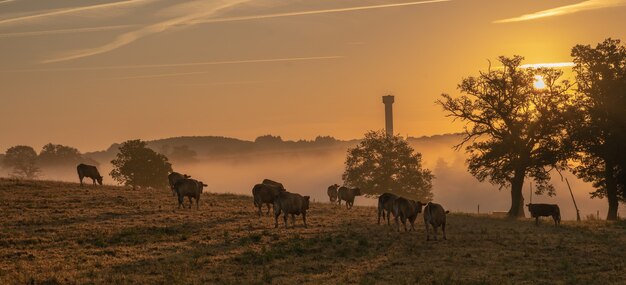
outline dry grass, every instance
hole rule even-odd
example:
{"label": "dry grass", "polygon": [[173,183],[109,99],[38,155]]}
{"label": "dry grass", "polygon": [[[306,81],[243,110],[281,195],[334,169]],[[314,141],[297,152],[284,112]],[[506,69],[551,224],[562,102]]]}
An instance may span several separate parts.
{"label": "dry grass", "polygon": [[2,218],[0,232],[0,284],[132,283],[193,284],[209,283],[226,284],[345,284],[606,284],[626,282],[626,224],[591,221],[580,224],[565,221],[562,227],[555,229],[547,219],[537,228],[531,220],[509,221],[481,216],[454,214],[449,216],[448,241],[426,242],[420,215],[417,223],[418,232],[398,233],[384,226],[376,225],[375,208],[359,207],[348,210],[327,204],[312,204],[308,230],[302,227],[301,219],[297,220],[295,229],[273,228],[273,218],[257,218],[250,196],[203,194],[199,210],[177,209],[175,198],[167,191],[134,191],[116,187],[80,187],[73,183],[0,180],[0,211]]}

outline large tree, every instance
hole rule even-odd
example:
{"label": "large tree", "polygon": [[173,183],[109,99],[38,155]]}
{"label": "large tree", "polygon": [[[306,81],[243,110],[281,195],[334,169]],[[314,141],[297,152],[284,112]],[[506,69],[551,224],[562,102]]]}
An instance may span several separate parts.
{"label": "large tree", "polygon": [[342,177],[346,185],[360,188],[363,194],[373,196],[388,192],[424,202],[432,200],[432,181],[434,177],[429,169],[422,169],[422,155],[413,150],[404,139],[398,136],[391,136],[382,131],[371,131],[365,134],[365,138],[354,148],[349,149],[345,164],[346,168]]}
{"label": "large tree", "polygon": [[75,166],[79,163],[83,161],[88,160],[83,158],[82,154],[77,149],[73,147],[56,144],[49,143],[44,145],[39,155],[38,160],[42,167],[51,166]]}
{"label": "large tree", "polygon": [[577,154],[575,158],[578,163],[573,172],[580,178],[593,184],[597,191],[592,193],[592,197],[607,198],[609,206],[607,217],[608,221],[617,219],[619,200],[625,201],[626,195],[626,176],[624,172],[626,168],[626,149],[624,145],[626,141],[626,47],[620,44],[619,40],[608,39],[593,48],[589,45],[577,45],[571,50],[574,58],[578,98],[577,97],[573,120],[568,129],[570,140]]}
{"label": "large tree", "polygon": [[14,177],[31,179],[36,178],[41,171],[37,164],[37,154],[35,150],[29,146],[19,145],[10,148],[7,150],[3,160],[3,164],[5,167],[12,168],[13,170],[12,174]]}
{"label": "large tree", "polygon": [[112,178],[121,183],[132,186],[134,190],[137,186],[159,188],[164,188],[169,186],[167,176],[172,170],[171,164],[168,161],[167,157],[154,151],[146,146],[146,143],[140,140],[130,140],[123,143],[119,148],[119,152],[114,160],[111,161],[114,167],[110,174]]}
{"label": "large tree", "polygon": [[[455,98],[447,94],[442,94],[442,98],[436,102],[444,108],[448,116],[465,123],[463,141],[456,146],[457,150],[465,146],[466,152],[470,155],[467,161],[469,172],[480,181],[488,181],[503,188],[511,188],[511,205],[508,213],[509,217],[524,217],[524,199],[522,193],[522,189],[526,176],[535,180],[538,194],[546,192],[550,195],[554,195],[554,188],[549,182],[551,168],[563,168],[564,154],[561,147],[562,141],[564,120],[561,112],[568,103],[568,93],[569,85],[567,81],[559,82],[562,72],[552,69],[526,69],[520,67],[523,56],[497,58],[502,67],[490,68],[476,76],[467,77],[458,85],[458,89],[465,94]],[[542,88],[535,87],[536,80],[541,80],[546,85]]]}

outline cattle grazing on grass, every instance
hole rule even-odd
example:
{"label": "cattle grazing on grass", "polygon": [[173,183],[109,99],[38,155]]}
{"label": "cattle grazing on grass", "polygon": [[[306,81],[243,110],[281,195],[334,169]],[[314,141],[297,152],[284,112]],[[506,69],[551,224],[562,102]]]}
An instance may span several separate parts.
{"label": "cattle grazing on grass", "polygon": [[334,184],[330,186],[329,186],[327,190],[327,194],[329,197],[331,203],[334,202],[336,202],[338,198],[338,190],[339,186],[338,184]]}
{"label": "cattle grazing on grass", "polygon": [[398,231],[400,231],[399,218],[404,226],[405,232],[407,231],[406,221],[408,220],[411,225],[411,230],[415,230],[414,223],[419,213],[421,213],[423,204],[419,201],[415,201],[407,199],[402,197],[398,197],[397,199],[393,200],[393,212],[395,217],[395,221]]}
{"label": "cattle grazing on grass", "polygon": [[89,165],[83,164],[82,163],[77,166],[77,171],[79,178],[81,187],[82,185],[83,187],[83,178],[86,177],[91,178],[93,181],[93,185],[96,185],[96,180],[100,185],[104,184],[102,182],[103,177],[100,174],[96,166]]}
{"label": "cattle grazing on grass", "polygon": [[540,224],[539,223],[539,217],[543,216],[552,217],[556,227],[560,224],[561,219],[559,206],[555,204],[531,204],[533,203],[525,205],[527,206],[532,217],[536,219],[536,225]]}
{"label": "cattle grazing on grass", "polygon": [[282,187],[278,188],[280,187],[273,186],[269,184],[261,183],[263,184],[257,184],[253,187],[252,192],[254,205],[258,208],[258,214],[260,218],[262,214],[261,209],[263,204],[267,204],[267,216],[270,212],[270,205],[273,205],[275,200],[281,192],[283,192],[286,190]]}
{"label": "cattle grazing on grass", "polygon": [[450,212],[445,210],[441,205],[435,203],[429,202],[423,210],[424,214],[424,222],[426,230],[427,240],[430,240],[429,225],[433,226],[434,236],[434,240],[437,240],[437,229],[440,225],[442,227],[443,235],[443,239],[446,240],[446,214]]}
{"label": "cattle grazing on grass", "polygon": [[189,197],[189,207],[191,210],[192,204],[192,198],[196,199],[196,206],[199,210],[199,201],[204,187],[209,186],[202,182],[192,179],[186,178],[181,180],[180,180],[175,184],[174,188],[177,195],[178,196],[179,208],[182,206],[184,207],[183,202],[185,197]]}
{"label": "cattle grazing on grass", "polygon": [[360,189],[358,188],[348,188],[344,186],[343,186],[338,189],[338,204],[341,205],[341,200],[346,201],[346,208],[349,209],[353,207],[355,197],[361,195]]}
{"label": "cattle grazing on grass", "polygon": [[276,200],[274,202],[274,206],[275,228],[279,227],[278,226],[278,218],[282,211],[283,217],[285,223],[285,227],[288,228],[288,215],[291,215],[292,219],[292,226],[295,226],[295,215],[302,215],[304,225],[305,229],[307,227],[306,220],[306,212],[309,208],[309,203],[310,197],[284,191],[280,193]]}
{"label": "cattle grazing on grass", "polygon": [[168,179],[170,187],[174,196],[176,196],[176,193],[174,189],[174,185],[179,181],[183,179],[191,178],[192,177],[186,174],[182,174],[177,172],[173,172],[168,175]]}
{"label": "cattle grazing on grass", "polygon": [[391,193],[385,193],[381,195],[380,195],[378,199],[378,223],[380,226],[381,215],[383,219],[387,218],[387,225],[390,225],[390,215],[393,211],[393,202],[398,198],[400,198],[396,195]]}

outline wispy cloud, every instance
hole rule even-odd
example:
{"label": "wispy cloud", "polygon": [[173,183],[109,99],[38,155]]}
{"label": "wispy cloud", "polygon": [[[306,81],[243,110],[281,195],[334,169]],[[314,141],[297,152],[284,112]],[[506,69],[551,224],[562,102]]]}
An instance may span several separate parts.
{"label": "wispy cloud", "polygon": [[60,34],[69,34],[91,32],[105,31],[125,29],[135,27],[138,25],[113,25],[111,26],[91,27],[81,28],[61,29],[40,31],[22,32],[8,33],[0,34],[0,38],[26,37],[33,36],[53,35]]}
{"label": "wispy cloud", "polygon": [[580,12],[585,11],[592,10],[615,7],[622,6],[626,6],[626,0],[588,0],[578,3],[559,7],[536,12],[535,13],[527,14],[517,17],[505,19],[494,21],[494,23],[505,23],[525,21],[533,20],[542,18],[558,16]]}
{"label": "wispy cloud", "polygon": [[324,60],[332,60],[344,58],[346,56],[338,55],[332,55],[330,56],[295,57],[278,58],[256,59],[219,61],[184,63],[157,64],[141,65],[128,65],[106,66],[87,67],[65,68],[52,68],[32,69],[10,70],[0,70],[0,73],[33,72],[46,72],[50,71],[54,72],[63,71],[85,71],[108,70],[137,69],[163,68],[182,67],[205,66],[216,65],[239,64],[264,63],[289,62]]}
{"label": "wispy cloud", "polygon": [[557,68],[572,67],[576,65],[572,62],[555,62],[553,63],[541,63],[525,64],[520,66],[520,68]]}
{"label": "wispy cloud", "polygon": [[3,4],[16,1],[17,0],[0,0],[0,4]]}
{"label": "wispy cloud", "polygon": [[216,13],[224,9],[232,7],[251,0],[241,0],[237,1],[232,1],[219,5],[212,5],[208,7],[205,3],[196,3],[193,5],[185,4],[188,12],[186,15],[143,27],[143,28],[120,35],[113,41],[105,45],[94,48],[71,51],[57,57],[42,61],[42,63],[52,63],[77,59],[105,53],[127,45],[143,37],[168,30],[175,27],[188,26],[201,24],[262,19],[295,16],[331,13],[355,11],[387,8],[427,4],[452,1],[450,0],[433,0],[363,6],[329,9],[267,14],[247,16],[235,17],[215,18],[211,19]]}
{"label": "wispy cloud", "polygon": [[163,78],[170,77],[174,77],[192,75],[205,74],[208,72],[204,71],[199,71],[201,72],[190,72],[170,73],[152,74],[144,75],[130,76],[116,77],[102,78],[98,80],[102,80],[107,81],[112,80],[120,80],[141,79]]}
{"label": "wispy cloud", "polygon": [[209,17],[221,10],[249,1],[250,0],[239,0],[237,1],[229,1],[215,5],[214,1],[206,2],[197,2],[187,3],[178,6],[186,8],[185,15],[156,23],[144,27],[136,30],[119,35],[116,39],[109,43],[95,48],[77,50],[68,52],[60,56],[42,61],[42,63],[51,63],[72,60],[91,56],[109,52],[118,49],[146,36],[166,31],[174,27],[192,25],[194,21],[203,18]]}
{"label": "wispy cloud", "polygon": [[74,13],[89,11],[99,10],[107,8],[111,8],[129,5],[140,4],[150,2],[155,0],[125,0],[121,1],[94,5],[68,8],[29,15],[6,19],[0,19],[0,25],[15,23],[34,20],[55,16]]}
{"label": "wispy cloud", "polygon": [[398,7],[437,3],[452,1],[450,0],[430,0],[428,1],[420,1],[388,4],[374,5],[351,7],[343,8],[327,9],[303,11],[279,13],[256,15],[235,17],[231,17],[200,20],[194,23],[213,23],[234,21],[238,21],[262,19],[284,17],[308,15],[332,13],[356,11],[377,9]]}

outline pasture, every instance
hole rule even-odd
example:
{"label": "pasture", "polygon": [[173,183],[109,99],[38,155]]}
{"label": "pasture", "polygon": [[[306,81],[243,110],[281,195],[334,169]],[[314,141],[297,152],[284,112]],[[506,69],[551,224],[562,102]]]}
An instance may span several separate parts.
{"label": "pasture", "polygon": [[113,186],[81,187],[76,183],[40,181],[17,181],[0,179],[0,284],[262,284],[266,283],[285,284],[626,284],[626,222],[585,221],[580,223],[565,220],[558,229],[545,217],[537,228],[531,219],[512,221],[487,216],[453,213],[448,216],[448,241],[426,241],[421,213],[416,222],[417,232],[396,232],[394,228],[376,224],[376,208],[356,206],[350,210],[326,203],[312,203],[308,215],[308,228],[302,227],[302,220],[297,218],[295,228],[285,229],[281,216],[278,229],[274,229],[273,217],[258,218],[250,196],[203,193],[199,209],[177,209],[177,202],[170,190],[132,190]]}

